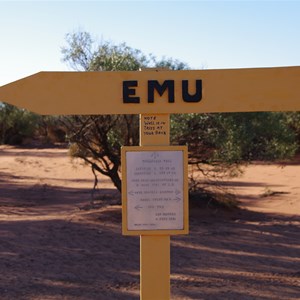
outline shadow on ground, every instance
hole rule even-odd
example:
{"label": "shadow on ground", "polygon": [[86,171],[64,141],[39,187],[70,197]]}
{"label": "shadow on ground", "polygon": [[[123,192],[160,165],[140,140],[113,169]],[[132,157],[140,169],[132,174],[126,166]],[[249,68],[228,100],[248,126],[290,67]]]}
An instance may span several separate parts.
{"label": "shadow on ground", "polygon": [[[96,203],[105,202],[105,205],[93,206],[84,206],[90,203],[89,190],[68,188],[57,186],[38,186],[32,187],[18,183],[12,178],[5,177],[0,175],[0,291],[1,299],[36,300],[61,299],[76,300],[139,299],[139,239],[135,237],[122,237],[121,232],[121,207],[115,203],[119,200],[114,190],[107,189],[99,192]],[[241,210],[215,212],[207,209],[193,208],[190,218],[190,235],[172,237],[171,258],[171,273],[172,299],[299,299],[300,291],[300,218],[295,217],[257,213]]]}

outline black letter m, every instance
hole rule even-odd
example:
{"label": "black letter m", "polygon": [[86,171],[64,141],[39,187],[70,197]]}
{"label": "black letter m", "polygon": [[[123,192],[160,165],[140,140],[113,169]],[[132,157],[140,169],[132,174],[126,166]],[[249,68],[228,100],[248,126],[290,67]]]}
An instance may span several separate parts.
{"label": "black letter m", "polygon": [[156,80],[149,80],[148,83],[148,103],[154,103],[154,90],[156,90],[161,97],[167,88],[168,90],[168,102],[170,103],[174,103],[174,80],[165,80],[162,85]]}

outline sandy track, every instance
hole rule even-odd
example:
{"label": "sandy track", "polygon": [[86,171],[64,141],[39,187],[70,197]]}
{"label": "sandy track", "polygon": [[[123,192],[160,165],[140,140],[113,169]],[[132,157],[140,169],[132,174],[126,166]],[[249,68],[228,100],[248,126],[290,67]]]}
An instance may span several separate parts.
{"label": "sandy track", "polygon": [[[60,299],[76,300],[91,299],[139,299],[139,239],[135,237],[122,237],[121,232],[121,216],[118,193],[107,179],[100,177],[99,189],[93,199],[97,208],[90,209],[91,191],[93,184],[93,177],[89,168],[78,164],[72,165],[65,149],[18,149],[7,147],[0,147],[0,299],[32,299],[37,300]],[[172,299],[299,299],[300,291],[300,179],[300,165],[296,163],[285,166],[279,165],[256,164],[248,167],[243,177],[223,182],[232,189],[241,201],[242,210],[228,213],[193,208],[190,218],[190,232],[188,236],[172,237],[171,258],[171,273]]]}

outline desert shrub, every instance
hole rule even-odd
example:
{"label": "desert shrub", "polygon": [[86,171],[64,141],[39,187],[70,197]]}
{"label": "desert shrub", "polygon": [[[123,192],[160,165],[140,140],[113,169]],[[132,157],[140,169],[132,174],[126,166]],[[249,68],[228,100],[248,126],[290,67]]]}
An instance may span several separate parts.
{"label": "desert shrub", "polygon": [[288,126],[290,127],[295,134],[296,136],[298,147],[297,151],[300,152],[300,112],[289,112],[285,114]]}
{"label": "desert shrub", "polygon": [[40,116],[23,109],[18,108],[9,104],[1,103],[0,108],[0,143],[5,144],[18,145],[23,143],[26,138],[32,138],[34,135],[38,125]]}
{"label": "desert shrub", "polygon": [[297,148],[296,134],[290,127],[287,121],[287,114],[274,112],[229,113],[209,114],[196,114],[176,115],[172,116],[171,129],[172,143],[189,144],[190,150],[191,163],[200,163],[205,164],[218,163],[235,164],[239,162],[258,160],[273,160],[293,157]]}
{"label": "desert shrub", "polygon": [[62,121],[63,117],[61,116],[41,116],[38,123],[37,131],[37,135],[40,141],[46,144],[64,143],[66,142],[66,138],[67,130],[64,125]]}

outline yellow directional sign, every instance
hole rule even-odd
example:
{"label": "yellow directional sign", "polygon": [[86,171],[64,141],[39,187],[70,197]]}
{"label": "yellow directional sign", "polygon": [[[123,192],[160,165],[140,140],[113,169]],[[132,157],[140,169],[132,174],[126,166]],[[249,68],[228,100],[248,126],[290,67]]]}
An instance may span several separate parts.
{"label": "yellow directional sign", "polygon": [[0,87],[0,101],[5,102],[42,114],[122,114],[185,113],[269,111],[295,111],[300,110],[300,67],[280,67],[278,68],[265,68],[243,69],[167,71],[113,72],[41,72],[6,85]]}

